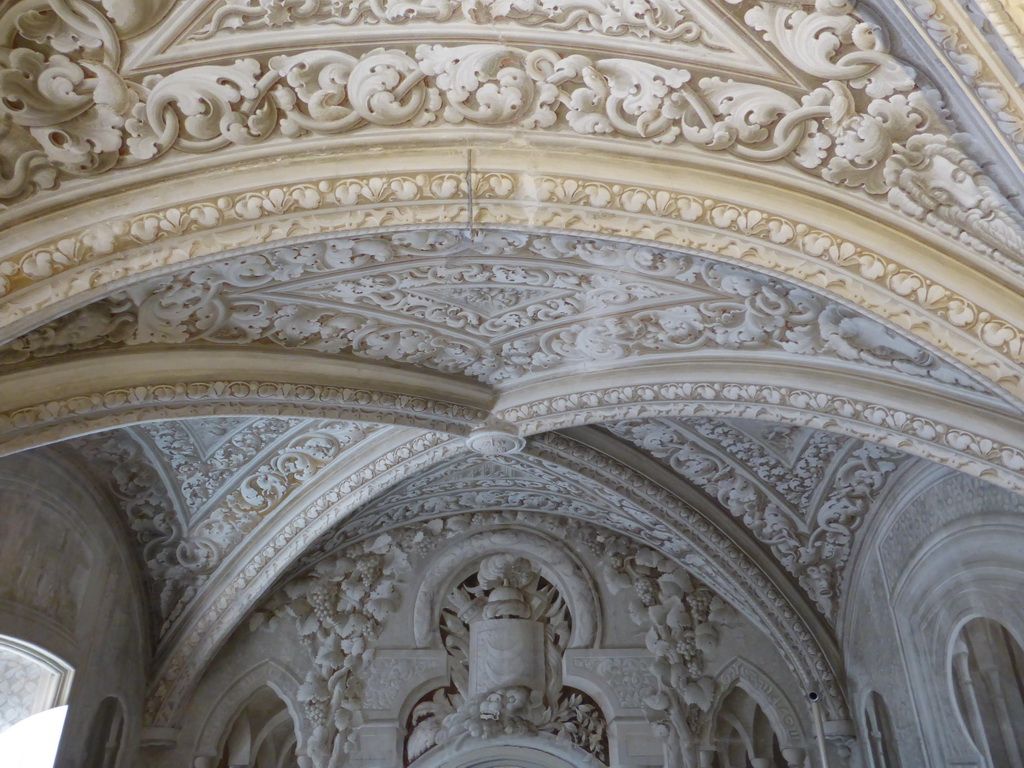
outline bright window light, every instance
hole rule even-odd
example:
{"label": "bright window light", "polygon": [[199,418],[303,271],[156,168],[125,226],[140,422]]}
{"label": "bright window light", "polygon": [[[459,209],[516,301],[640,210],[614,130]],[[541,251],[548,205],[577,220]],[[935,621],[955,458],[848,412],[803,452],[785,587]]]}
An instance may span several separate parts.
{"label": "bright window light", "polygon": [[60,739],[68,708],[64,705],[35,714],[15,724],[0,734],[0,768],[53,768]]}

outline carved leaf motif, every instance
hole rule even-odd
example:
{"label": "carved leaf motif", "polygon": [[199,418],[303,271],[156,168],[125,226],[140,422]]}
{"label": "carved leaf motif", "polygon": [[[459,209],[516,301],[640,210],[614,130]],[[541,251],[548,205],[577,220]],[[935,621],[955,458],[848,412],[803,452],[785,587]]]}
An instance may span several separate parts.
{"label": "carved leaf motif", "polygon": [[[725,77],[692,78],[690,71],[633,60],[484,43],[372,50],[357,57],[337,51],[317,50],[272,59],[268,67],[254,58],[242,58],[229,65],[200,65],[135,81],[120,72],[118,31],[93,5],[73,0],[76,11],[52,14],[69,33],[41,33],[33,10],[0,69],[0,90],[14,95],[0,100],[0,114],[9,128],[0,132],[0,158],[32,158],[5,162],[0,189],[10,199],[24,196],[62,176],[92,175],[147,162],[171,150],[201,152],[264,141],[273,136],[336,135],[370,126],[413,127],[466,123],[542,130],[566,125],[575,133],[610,135],[667,145],[683,141],[757,162],[788,161],[831,182],[882,196],[895,208],[1003,258],[1021,252],[1024,241],[1004,199],[950,137],[956,132],[933,104],[936,99],[916,84],[910,69],[892,56],[878,26],[855,15],[844,5],[822,6],[813,11],[771,3],[751,6],[743,17],[794,66],[811,77],[812,85],[798,99],[773,86]],[[658,2],[635,5],[621,0],[619,22],[609,20],[614,31],[637,28],[620,20],[630,15],[652,33],[668,10]],[[576,11],[535,0],[533,10],[514,4],[518,22],[548,23],[533,12],[540,9],[593,23],[587,0]],[[410,4],[377,14],[394,20],[423,10],[429,18],[454,12],[455,4]],[[266,19],[269,7],[244,3],[215,18]],[[309,0],[298,13],[316,16],[321,0]],[[479,0],[468,13],[472,19],[485,7]]]}
{"label": "carved leaf motif", "polygon": [[[609,430],[666,461],[685,478],[704,490],[746,525],[759,540],[766,544],[798,581],[825,616],[833,619],[838,606],[839,585],[856,533],[873,502],[891,476],[908,461],[908,457],[891,449],[806,429],[801,452],[786,459],[772,455],[778,438],[792,442],[793,436],[769,431],[759,438],[756,425],[697,418],[689,422],[664,420],[619,421],[608,425]],[[824,489],[824,477],[833,478]]]}
{"label": "carved leaf motif", "polygon": [[[561,366],[706,349],[777,350],[798,355],[828,355],[977,390],[981,386],[922,347],[852,309],[834,304],[808,290],[735,266],[639,247],[629,249],[589,239],[481,233],[471,243],[441,231],[419,241],[400,235],[340,239],[246,255],[144,283],[21,337],[0,350],[0,363],[111,344],[210,342],[221,344],[264,343],[420,365],[497,384]],[[253,487],[253,500],[274,490]]]}

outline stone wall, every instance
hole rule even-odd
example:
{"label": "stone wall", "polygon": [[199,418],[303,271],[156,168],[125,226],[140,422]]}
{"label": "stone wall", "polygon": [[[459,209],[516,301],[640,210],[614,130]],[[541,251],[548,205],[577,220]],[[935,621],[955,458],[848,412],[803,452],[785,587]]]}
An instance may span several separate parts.
{"label": "stone wall", "polygon": [[4,459],[0,464],[0,634],[23,640],[63,659],[75,670],[68,705],[69,710],[55,768],[79,768],[85,764],[88,737],[101,702],[110,695],[120,701],[127,714],[124,751],[128,756],[138,750],[148,648],[140,580],[111,503],[96,491],[59,452],[47,449]]}

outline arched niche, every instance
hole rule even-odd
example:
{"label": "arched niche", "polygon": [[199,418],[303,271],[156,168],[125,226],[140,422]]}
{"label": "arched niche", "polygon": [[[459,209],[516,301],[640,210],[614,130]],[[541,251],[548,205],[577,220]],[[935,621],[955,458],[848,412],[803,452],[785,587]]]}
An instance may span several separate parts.
{"label": "arched niche", "polygon": [[881,694],[876,691],[871,691],[866,698],[863,715],[865,737],[870,768],[901,768],[901,763],[895,733],[889,711]]}
{"label": "arched niche", "polygon": [[803,766],[806,753],[804,747],[791,743],[787,730],[781,730],[778,713],[762,704],[763,696],[753,694],[740,679],[727,688],[716,704],[709,722],[709,746],[702,749],[706,761],[709,757],[718,768],[799,768]]}
{"label": "arched niche", "polygon": [[222,734],[219,754],[215,758],[207,755],[197,757],[194,764],[198,768],[276,768],[297,763],[298,736],[295,724],[288,706],[270,686],[265,685],[252,692],[242,708],[236,714],[228,729]]}
{"label": "arched niche", "polygon": [[86,759],[85,768],[121,768],[125,737],[126,715],[124,705],[118,697],[110,696],[101,701],[91,723],[86,750]]}
{"label": "arched niche", "polygon": [[[223,765],[232,766],[227,760],[232,757],[244,755],[256,759],[264,742],[275,744],[275,751],[279,753],[281,748],[301,751],[304,741],[302,732],[297,726],[300,711],[295,698],[300,682],[288,671],[272,661],[265,661],[255,665],[236,678],[217,701],[212,702],[194,748],[194,760],[196,768],[218,768]],[[291,729],[294,738],[285,738],[285,728]]]}
{"label": "arched niche", "polygon": [[999,766],[989,760],[971,737],[979,733],[964,722],[953,668],[970,660],[970,650],[963,640],[962,629],[979,617],[1005,628],[1019,646],[1024,632],[1024,609],[1019,598],[1024,579],[1024,528],[1018,514],[996,512],[1000,496],[990,497],[989,511],[978,511],[944,526],[913,548],[893,588],[893,607],[899,634],[903,639],[903,661],[908,672],[910,688],[918,712],[928,711],[929,716],[920,718],[927,763],[936,764],[944,762]]}
{"label": "arched niche", "polygon": [[535,531],[511,528],[503,530],[478,533],[454,542],[437,556],[425,571],[418,590],[414,610],[414,636],[418,647],[430,647],[438,642],[437,630],[441,601],[485,556],[498,553],[514,553],[533,559],[542,575],[557,586],[567,601],[574,621],[570,648],[591,647],[600,639],[600,611],[596,588],[591,577],[578,561],[564,546]]}
{"label": "arched niche", "polygon": [[1020,768],[1024,763],[1024,649],[1016,637],[999,622],[983,617],[974,617],[962,625],[954,641],[950,662],[953,693],[962,722],[971,740],[981,755],[986,768]]}
{"label": "arched niche", "polygon": [[725,664],[716,676],[716,682],[722,693],[718,698],[711,711],[712,726],[728,696],[734,689],[740,688],[761,707],[771,724],[774,732],[779,738],[782,748],[804,749],[806,736],[800,720],[795,709],[780,687],[759,667],[743,657],[736,657]]}

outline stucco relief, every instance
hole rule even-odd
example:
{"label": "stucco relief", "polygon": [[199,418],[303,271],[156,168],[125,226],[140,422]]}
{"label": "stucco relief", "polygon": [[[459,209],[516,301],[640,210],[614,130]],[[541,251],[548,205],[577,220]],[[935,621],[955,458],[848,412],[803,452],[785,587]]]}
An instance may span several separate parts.
{"label": "stucco relief", "polygon": [[1016,491],[1024,490],[1024,480],[1019,473],[1024,467],[1024,452],[1012,446],[896,408],[884,407],[876,403],[805,389],[743,383],[689,382],[681,383],[599,388],[538,399],[499,410],[497,417],[518,425],[527,434],[587,424],[660,416],[754,419],[829,430],[929,459]]}
{"label": "stucco relief", "polygon": [[801,720],[793,706],[776,682],[762,670],[745,658],[735,657],[728,662],[715,674],[716,692],[719,697],[723,696],[735,685],[739,684],[768,705],[767,710],[776,718],[780,736],[784,737],[787,745],[800,745],[804,740],[804,729],[801,725]]}
{"label": "stucco relief", "polygon": [[8,159],[0,177],[0,198],[15,199],[58,185],[63,178],[92,176],[147,163],[170,152],[204,152],[311,134],[336,136],[369,127],[509,126],[620,138],[663,146],[682,143],[756,162],[785,161],[828,182],[879,197],[899,211],[1012,265],[1022,242],[1018,226],[1004,210],[1005,202],[976,164],[960,148],[933,92],[917,86],[911,69],[893,57],[880,27],[853,13],[850,4],[821,2],[814,11],[775,4],[754,5],[745,11],[742,23],[773,46],[787,63],[809,76],[808,91],[792,95],[772,84],[740,80],[615,57],[487,43],[381,48],[357,56],[340,50],[316,50],[261,59],[240,57],[234,64],[204,64],[140,78],[121,72],[119,31],[111,20],[82,0],[68,0],[44,14],[18,4],[11,9],[0,83],[10,95],[0,103],[6,122],[0,142]]}
{"label": "stucco relief", "polygon": [[857,311],[819,296],[811,291],[747,269],[639,245],[623,247],[574,236],[546,236],[484,231],[468,242],[456,231],[431,231],[328,240],[270,250],[148,281],[65,316],[0,348],[0,362],[13,363],[99,347],[161,343],[268,344],[426,366],[447,373],[462,373],[494,386],[560,366],[620,360],[629,357],[677,354],[699,349],[768,350],[858,362],[977,391],[989,388],[908,338]]}
{"label": "stucco relief", "polygon": [[697,746],[709,715],[715,688],[714,680],[708,673],[705,655],[716,648],[720,633],[735,617],[734,609],[708,586],[693,578],[669,558],[643,547],[638,550],[625,540],[602,537],[600,544],[605,554],[605,579],[615,593],[629,586],[634,594],[626,603],[629,618],[645,632],[644,643],[655,660],[653,666],[655,687],[647,691],[641,705],[656,734],[666,742],[666,765],[694,768],[698,765]]}
{"label": "stucco relief", "polygon": [[[500,549],[500,539],[490,542],[495,551],[485,556],[443,599],[437,628],[449,659],[447,682],[422,696],[412,709],[406,735],[405,756],[410,763],[438,746],[457,745],[469,739],[490,739],[547,733],[606,762],[608,751],[606,715],[587,694],[564,685],[562,659],[572,637],[573,608],[555,584],[543,577],[532,559]],[[515,533],[506,537],[516,552],[531,550],[529,541],[517,542]]]}
{"label": "stucco relief", "polygon": [[[793,276],[842,296],[900,327],[910,328],[933,346],[1014,392],[1019,390],[1024,333],[1000,311],[981,305],[933,278],[816,224],[720,200],[684,194],[672,189],[639,185],[623,186],[590,178],[511,173],[482,172],[472,175],[477,218],[485,222],[512,222],[592,233],[604,237],[667,240],[675,250],[690,248]],[[449,172],[326,179],[320,182],[262,188],[102,222],[11,256],[0,269],[0,294],[15,292],[6,306],[12,322],[53,302],[123,277],[129,271],[142,272],[212,255],[208,232],[219,231],[233,243],[240,227],[263,221],[258,241],[380,226],[383,205],[389,225],[396,227],[465,221],[465,202],[453,203],[467,193],[464,176]],[[54,345],[72,345],[81,337],[96,338],[96,326],[110,316],[105,312]],[[252,239],[248,234],[236,243],[251,251]]]}
{"label": "stucco relief", "polygon": [[253,419],[234,423],[235,431],[220,437],[211,463],[196,461],[204,448],[187,440],[191,430],[209,433],[217,428],[209,423],[186,428],[175,422],[164,422],[80,438],[70,443],[83,457],[108,471],[111,489],[136,536],[142,562],[149,577],[158,634],[164,634],[220,563],[260,522],[298,488],[379,427],[340,422]]}
{"label": "stucco relief", "polygon": [[359,453],[346,471],[333,474],[331,483],[320,486],[318,494],[289,515],[276,518],[272,537],[265,538],[248,559],[236,564],[230,572],[218,571],[210,576],[217,588],[202,590],[181,620],[180,632],[174,642],[168,644],[163,664],[155,673],[146,704],[145,716],[148,722],[161,727],[173,721],[181,704],[227,634],[244,619],[303,553],[328,535],[346,515],[386,488],[425,467],[440,461],[458,450],[458,443],[444,433],[404,430],[395,439],[382,446]]}
{"label": "stucco relief", "polygon": [[913,459],[892,449],[820,432],[737,421],[702,420],[637,420],[608,423],[607,429],[669,464],[675,471],[714,498],[748,527],[798,580],[825,616],[835,620],[843,571],[850,555],[854,538],[872,504],[898,469]]}
{"label": "stucco relief", "polygon": [[[1005,13],[1001,3],[983,2],[950,3],[946,0],[914,0],[905,4],[921,24],[921,28],[940,48],[950,64],[981,101],[990,116],[1012,144],[1017,153],[1024,155],[1024,110],[1012,71],[1000,62],[997,45],[990,50],[976,43],[975,36],[968,31],[966,24],[976,24],[982,35],[986,34],[985,14],[999,16]],[[1020,32],[1014,30],[1012,22],[997,33],[1003,33],[1009,43],[1017,45],[1016,57],[1021,60],[1024,49],[1020,43]]]}
{"label": "stucco relief", "polygon": [[[450,516],[430,524],[395,528],[340,547],[303,574],[294,576],[256,613],[255,626],[283,621],[296,629],[314,664],[298,696],[304,701],[308,754],[314,766],[334,767],[359,750],[362,707],[397,712],[394,691],[409,691],[446,669],[447,682],[402,705],[410,714],[404,727],[407,763],[440,746],[450,749],[466,742],[548,733],[607,762],[606,714],[594,699],[564,683],[562,661],[573,635],[573,608],[583,605],[560,594],[561,568],[576,561],[572,554],[545,564],[556,582],[544,578],[529,557],[536,542],[583,553],[604,567],[599,577],[634,623],[647,648],[620,653],[590,649],[598,638],[590,636],[578,667],[633,686],[615,694],[637,700],[624,705],[645,711],[656,730],[670,743],[668,766],[696,766],[696,745],[716,688],[703,659],[737,615],[722,599],[670,559],[613,532],[584,525],[566,529],[543,515],[497,513]],[[418,651],[387,650],[378,656],[376,644],[410,592],[407,584],[432,564],[446,570],[450,586],[432,626],[448,659],[446,666]],[[468,561],[442,556],[472,539],[484,543]],[[537,535],[542,530],[561,531],[560,541]],[[504,517],[517,527],[494,525]]]}
{"label": "stucco relief", "polygon": [[135,438],[151,447],[149,456],[164,465],[173,479],[170,489],[178,495],[181,508],[189,521],[198,517],[213,495],[230,483],[233,475],[240,471],[260,453],[302,422],[288,419],[235,417],[224,419],[216,418],[153,422],[129,429]]}
{"label": "stucco relief", "polygon": [[[419,520],[432,530],[447,526],[446,515],[468,512],[467,521],[496,528],[514,526],[544,513],[534,525],[564,537],[566,517],[584,523],[600,523],[678,561],[697,576],[715,582],[722,595],[753,615],[769,609],[774,617],[785,617],[783,624],[772,624],[796,675],[819,684],[834,697],[840,696],[827,662],[821,656],[812,661],[806,655],[816,642],[781,594],[757,570],[735,570],[745,557],[732,543],[716,532],[699,512],[624,465],[577,442],[556,434],[533,439],[523,452],[508,457],[455,457],[395,487],[307,551],[306,567],[337,548],[380,535],[383,531]],[[547,492],[528,483],[532,477],[557,490]],[[833,698],[834,716],[842,718],[843,705]],[[606,545],[594,540],[595,552],[604,552]],[[723,582],[723,572],[737,577],[728,584]]]}
{"label": "stucco relief", "polygon": [[193,26],[186,39],[192,41],[210,39],[219,34],[318,25],[399,25],[429,22],[466,22],[483,26],[499,24],[571,31],[596,32],[615,37],[629,37],[704,49],[709,52],[731,53],[730,40],[708,16],[722,11],[699,0],[689,0],[685,3],[656,0],[639,6],[629,0],[573,0],[557,3],[550,0],[529,0],[523,3],[504,0],[472,0],[466,3],[447,0],[385,0],[381,3],[362,0],[342,6],[333,0],[310,0],[299,5],[281,5],[265,0],[222,0],[205,13]]}
{"label": "stucco relief", "polygon": [[517,510],[555,512],[582,520],[595,520],[613,512],[606,499],[583,481],[540,462],[528,454],[508,457],[481,457],[462,454],[439,464],[383,494],[350,519],[338,533],[339,538],[325,546],[338,546],[342,537],[352,540],[366,536],[374,531],[405,524],[424,517],[448,515],[457,512],[475,512],[514,504]]}

